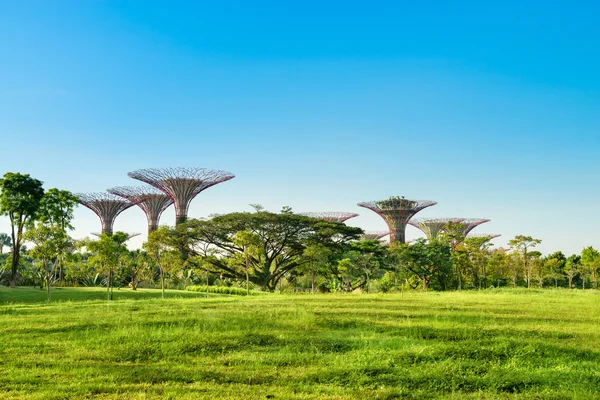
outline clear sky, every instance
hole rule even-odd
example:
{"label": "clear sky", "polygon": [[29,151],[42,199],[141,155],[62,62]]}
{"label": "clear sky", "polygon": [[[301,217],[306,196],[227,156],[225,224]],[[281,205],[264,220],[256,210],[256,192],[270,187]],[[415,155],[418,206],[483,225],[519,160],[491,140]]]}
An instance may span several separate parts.
{"label": "clear sky", "polygon": [[[285,1],[220,1],[0,0],[0,172],[27,172],[51,186],[76,192],[101,191],[112,186],[134,184],[125,173],[142,167],[197,166],[230,170],[237,178],[204,191],[192,203],[190,217],[250,209],[248,203],[259,203],[274,211],[287,204],[297,211],[349,211],[361,214],[347,223],[369,230],[384,230],[384,222],[371,211],[357,207],[356,202],[397,195],[439,202],[418,216],[481,217],[493,220],[473,232],[503,234],[495,243],[499,246],[518,233],[543,239],[540,250],[574,253],[589,245],[600,247],[600,226],[598,174],[600,170],[600,29],[597,22],[600,6],[591,1]],[[136,207],[120,215],[114,228],[131,232],[146,232],[145,215]],[[94,213],[81,207],[76,212],[74,237],[82,237],[101,228]],[[163,215],[162,223],[174,223],[172,208]],[[0,231],[9,231],[7,217],[0,217]],[[418,237],[420,232],[409,226],[408,238]],[[137,247],[144,237],[131,240]]]}

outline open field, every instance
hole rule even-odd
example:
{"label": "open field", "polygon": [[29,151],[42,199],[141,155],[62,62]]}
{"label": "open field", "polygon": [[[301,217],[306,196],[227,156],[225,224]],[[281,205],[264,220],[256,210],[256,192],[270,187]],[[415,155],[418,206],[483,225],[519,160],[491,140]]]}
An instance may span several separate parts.
{"label": "open field", "polygon": [[24,398],[55,399],[71,398],[138,399],[187,398],[272,399],[515,398],[600,398],[600,293],[591,291],[544,290],[516,290],[452,293],[408,293],[403,295],[277,295],[203,298],[203,294],[169,291],[169,298],[161,301],[159,291],[115,291],[115,301],[108,304],[101,289],[64,289],[53,291],[54,300],[74,300],[43,303],[45,293],[41,290],[0,288],[0,399]]}

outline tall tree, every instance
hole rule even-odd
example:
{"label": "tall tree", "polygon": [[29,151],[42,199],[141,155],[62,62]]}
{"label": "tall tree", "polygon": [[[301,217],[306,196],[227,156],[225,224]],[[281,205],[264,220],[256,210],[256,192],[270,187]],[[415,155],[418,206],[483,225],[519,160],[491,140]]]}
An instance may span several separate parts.
{"label": "tall tree", "polygon": [[528,255],[529,250],[542,242],[540,239],[535,239],[530,236],[518,235],[514,239],[509,240],[509,245],[515,253],[519,254],[521,258],[525,275],[527,286],[529,289],[531,286],[532,272],[530,258]]}
{"label": "tall tree", "polygon": [[8,215],[11,226],[12,256],[10,276],[10,287],[15,287],[17,276],[24,230],[28,226],[35,220],[44,194],[43,183],[27,174],[13,173],[7,172],[0,181],[0,215]]}
{"label": "tall tree", "polygon": [[426,291],[433,279],[437,278],[441,281],[440,286],[444,285],[443,279],[439,279],[447,274],[452,268],[451,246],[446,243],[435,241],[428,243],[423,239],[417,239],[413,244],[402,244],[391,247],[390,250],[397,258],[398,262],[415,275],[421,280],[423,290]]}
{"label": "tall tree", "polygon": [[565,256],[561,251],[556,251],[558,252],[553,253],[546,257],[545,263],[548,271],[555,284],[555,287],[558,287],[558,280],[564,278],[563,272],[567,258]]}

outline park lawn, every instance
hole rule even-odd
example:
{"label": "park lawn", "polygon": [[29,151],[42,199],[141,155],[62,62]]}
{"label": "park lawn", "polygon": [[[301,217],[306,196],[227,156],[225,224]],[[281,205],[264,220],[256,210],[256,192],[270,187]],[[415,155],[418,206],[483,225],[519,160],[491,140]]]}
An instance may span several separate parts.
{"label": "park lawn", "polygon": [[481,292],[411,293],[403,295],[285,295],[210,297],[173,291],[162,301],[159,291],[115,291],[115,301],[98,300],[97,289],[61,289],[60,300],[50,304],[26,299],[38,295],[30,289],[0,289],[0,294],[0,399],[67,399],[88,398],[115,399],[346,399],[441,398],[530,399],[600,398],[600,293],[596,291],[540,290],[493,290]]}

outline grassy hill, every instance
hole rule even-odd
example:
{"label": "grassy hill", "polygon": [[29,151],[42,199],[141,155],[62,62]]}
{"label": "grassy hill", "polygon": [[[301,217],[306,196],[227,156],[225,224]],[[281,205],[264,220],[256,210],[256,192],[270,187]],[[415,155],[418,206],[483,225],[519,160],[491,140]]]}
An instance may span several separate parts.
{"label": "grassy hill", "polygon": [[106,303],[102,289],[58,289],[53,292],[54,303],[46,304],[43,290],[0,288],[0,398],[75,399],[79,398],[138,399],[315,399],[472,398],[501,399],[552,398],[600,398],[600,293],[593,291],[541,290],[516,290],[446,293],[408,293],[404,295],[283,295],[207,297],[202,293],[169,291],[164,301],[156,290],[115,290],[115,301]]}

